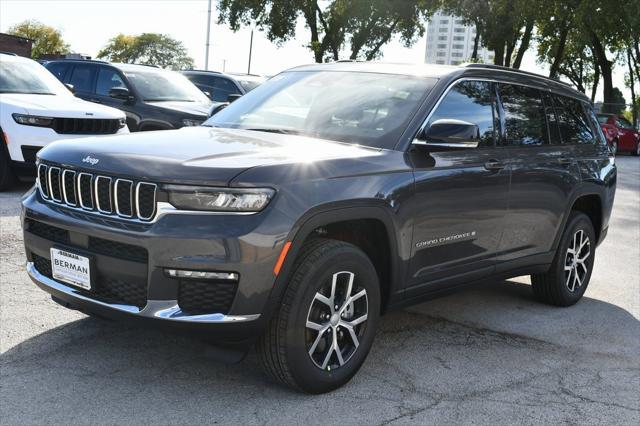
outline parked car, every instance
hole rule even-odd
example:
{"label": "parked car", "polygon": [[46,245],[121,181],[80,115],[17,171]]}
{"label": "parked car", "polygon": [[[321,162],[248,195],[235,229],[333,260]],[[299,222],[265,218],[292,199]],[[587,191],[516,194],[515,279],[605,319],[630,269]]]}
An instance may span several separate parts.
{"label": "parked car", "polygon": [[[544,303],[565,307],[580,301],[590,281],[596,248],[607,234],[616,184],[616,165],[603,139],[588,98],[562,83],[522,71],[478,64],[461,67],[396,65],[355,62],[311,65],[283,72],[213,116],[202,127],[92,141],[91,145],[70,140],[47,147],[39,155],[39,186],[23,198],[24,241],[31,280],[63,306],[102,316],[203,332],[242,353],[254,342],[265,371],[276,381],[309,393],[327,392],[346,383],[359,370],[371,348],[381,314],[468,284],[531,274],[533,293]],[[67,172],[79,174],[78,200],[59,201]]]}
{"label": "parked car", "polygon": [[190,70],[181,72],[209,97],[213,102],[224,102],[233,101],[238,97],[243,95],[256,88],[266,80],[264,77],[250,74],[227,74],[214,71]]}
{"label": "parked car", "polygon": [[626,118],[615,114],[598,114],[597,117],[602,129],[606,136],[614,153],[621,152],[629,152],[637,156],[640,155],[640,134]]}
{"label": "parked car", "polygon": [[103,135],[128,133],[124,114],[119,110],[83,101],[73,96],[69,89],[57,80],[38,63],[30,59],[0,53],[0,190],[5,190],[11,187],[18,176],[35,176],[35,166],[36,154],[42,147],[55,140],[92,135]]}
{"label": "parked car", "polygon": [[46,63],[45,67],[61,81],[73,85],[77,97],[93,102],[108,105],[124,111],[127,117],[127,123],[131,131],[163,130],[180,128],[184,126],[198,126],[209,117],[213,104],[203,93],[186,78],[179,73],[145,65],[106,63],[102,61],[84,60],[54,60]]}

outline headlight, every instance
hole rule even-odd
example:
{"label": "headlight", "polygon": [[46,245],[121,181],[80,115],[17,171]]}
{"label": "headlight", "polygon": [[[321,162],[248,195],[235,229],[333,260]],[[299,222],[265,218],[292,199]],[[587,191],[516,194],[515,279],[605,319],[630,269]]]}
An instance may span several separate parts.
{"label": "headlight", "polygon": [[173,185],[167,185],[163,188],[168,192],[169,203],[178,209],[202,211],[241,212],[258,212],[264,209],[276,192],[269,188],[226,188],[204,187]]}
{"label": "headlight", "polygon": [[38,116],[21,114],[14,113],[12,114],[13,118],[17,123],[25,125],[44,127],[50,127],[53,122],[53,118],[49,117]]}
{"label": "headlight", "polygon": [[204,122],[203,120],[187,119],[183,119],[182,122],[183,126],[188,127],[199,126]]}
{"label": "headlight", "polygon": [[119,128],[124,128],[126,125],[126,118],[120,118],[119,121]]}

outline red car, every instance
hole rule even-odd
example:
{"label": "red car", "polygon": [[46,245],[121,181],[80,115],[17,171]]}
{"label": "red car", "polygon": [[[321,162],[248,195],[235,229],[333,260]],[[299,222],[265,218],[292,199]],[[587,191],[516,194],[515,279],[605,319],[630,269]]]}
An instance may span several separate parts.
{"label": "red car", "polygon": [[640,134],[627,119],[621,116],[613,114],[598,114],[597,117],[609,145],[614,153],[621,152],[630,152],[635,155],[640,155]]}

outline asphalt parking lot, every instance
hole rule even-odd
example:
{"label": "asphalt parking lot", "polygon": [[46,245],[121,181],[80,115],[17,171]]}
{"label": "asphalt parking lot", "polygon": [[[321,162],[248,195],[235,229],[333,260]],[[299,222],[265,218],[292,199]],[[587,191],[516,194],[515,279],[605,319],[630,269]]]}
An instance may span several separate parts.
{"label": "asphalt parking lot", "polygon": [[0,195],[0,424],[199,424],[206,423],[247,424],[512,424],[517,423],[640,424],[640,158],[618,157],[619,182],[609,236],[597,252],[595,270],[584,300],[570,308],[552,308],[533,301],[528,278],[518,278],[458,293],[384,316],[372,353],[358,375],[344,388],[323,396],[300,395],[274,385],[264,377],[253,353],[240,364],[227,365],[214,361],[206,344],[184,337],[102,321],[57,306],[26,277],[19,219],[19,198],[29,185]]}

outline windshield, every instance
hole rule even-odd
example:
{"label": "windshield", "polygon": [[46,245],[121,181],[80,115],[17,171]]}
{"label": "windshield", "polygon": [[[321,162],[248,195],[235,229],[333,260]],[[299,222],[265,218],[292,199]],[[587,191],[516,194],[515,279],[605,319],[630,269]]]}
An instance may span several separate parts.
{"label": "windshield", "polygon": [[393,148],[423,99],[437,80],[409,76],[371,73],[325,71],[315,72],[293,71],[276,76],[210,118],[205,124],[211,126],[289,133],[381,148]]}
{"label": "windshield", "polygon": [[0,93],[38,94],[47,95],[51,95],[72,96],[71,92],[58,80],[48,71],[41,65],[34,61],[28,61],[2,60],[0,63]]}
{"label": "windshield", "polygon": [[240,79],[236,77],[236,81],[240,84],[245,91],[246,92],[248,92],[254,89],[259,86],[262,82],[263,81],[252,80],[248,80]]}
{"label": "windshield", "polygon": [[175,101],[209,103],[211,102],[203,93],[186,78],[182,75],[176,72],[150,69],[151,70],[125,70],[124,73],[129,80],[140,94],[144,101]]}

